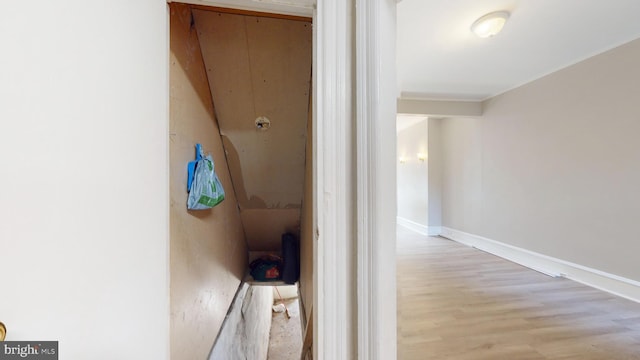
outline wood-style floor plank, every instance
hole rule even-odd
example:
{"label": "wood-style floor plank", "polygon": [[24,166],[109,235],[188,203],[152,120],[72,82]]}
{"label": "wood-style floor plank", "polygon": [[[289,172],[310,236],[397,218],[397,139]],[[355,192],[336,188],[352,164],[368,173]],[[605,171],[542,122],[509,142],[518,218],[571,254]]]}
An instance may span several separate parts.
{"label": "wood-style floor plank", "polygon": [[398,360],[442,360],[446,359],[473,360],[525,360],[529,359],[578,360],[640,360],[640,304],[589,287],[567,279],[551,277],[497,257],[443,238],[423,236],[399,226],[397,248],[398,300]]}

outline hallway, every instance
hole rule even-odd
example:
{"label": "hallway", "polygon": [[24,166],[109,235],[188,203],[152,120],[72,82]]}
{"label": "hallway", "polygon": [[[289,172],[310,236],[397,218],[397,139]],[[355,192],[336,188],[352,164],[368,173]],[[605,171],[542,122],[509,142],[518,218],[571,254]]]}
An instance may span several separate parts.
{"label": "hallway", "polygon": [[550,277],[497,257],[443,238],[423,236],[398,225],[397,238],[398,309],[398,360],[451,359],[461,360],[502,359],[568,359],[593,360],[640,359],[640,304],[620,298],[566,279]]}

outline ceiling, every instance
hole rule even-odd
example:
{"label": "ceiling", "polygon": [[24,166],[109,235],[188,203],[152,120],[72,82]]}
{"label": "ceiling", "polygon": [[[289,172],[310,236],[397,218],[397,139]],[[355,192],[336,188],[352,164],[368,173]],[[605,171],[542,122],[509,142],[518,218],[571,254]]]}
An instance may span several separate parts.
{"label": "ceiling", "polygon": [[[640,37],[640,0],[397,0],[397,59],[398,97],[405,99],[459,100],[484,100],[600,53]],[[271,12],[310,17],[316,0],[181,0],[190,3]],[[470,32],[470,25],[483,14],[505,9],[512,14],[502,32],[494,37],[482,39]]]}
{"label": "ceiling", "polygon": [[[640,37],[640,0],[402,0],[397,7],[397,68],[399,97],[409,99],[484,100],[632,40]],[[502,32],[492,38],[480,39],[468,30],[472,23],[483,14],[506,9],[511,15]]]}

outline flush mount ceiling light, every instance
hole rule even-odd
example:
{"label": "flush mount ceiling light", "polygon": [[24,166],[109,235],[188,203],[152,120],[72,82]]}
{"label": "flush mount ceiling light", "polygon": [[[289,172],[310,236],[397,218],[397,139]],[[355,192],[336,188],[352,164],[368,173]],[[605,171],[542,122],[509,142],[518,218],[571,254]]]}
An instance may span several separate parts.
{"label": "flush mount ceiling light", "polygon": [[500,32],[509,17],[510,13],[506,11],[497,11],[485,15],[481,17],[474,22],[471,27],[471,31],[481,38],[485,38],[493,36]]}

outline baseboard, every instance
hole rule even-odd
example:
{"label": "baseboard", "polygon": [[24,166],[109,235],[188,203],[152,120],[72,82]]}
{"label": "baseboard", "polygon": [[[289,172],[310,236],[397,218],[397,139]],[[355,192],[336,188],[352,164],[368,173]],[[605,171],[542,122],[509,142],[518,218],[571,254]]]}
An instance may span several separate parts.
{"label": "baseboard", "polygon": [[429,226],[428,229],[428,235],[431,236],[438,236],[440,235],[442,231],[442,227],[440,226]]}
{"label": "baseboard", "polygon": [[415,222],[399,216],[397,216],[397,224],[405,227],[420,234],[429,236],[429,227],[425,225]]}
{"label": "baseboard", "polygon": [[584,266],[566,261],[486,238],[446,227],[442,227],[441,236],[495,255],[548,275],[556,277],[564,277],[610,293],[640,303],[640,282]]}

